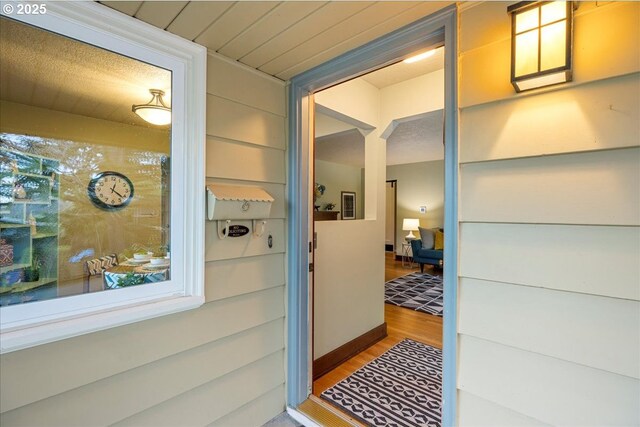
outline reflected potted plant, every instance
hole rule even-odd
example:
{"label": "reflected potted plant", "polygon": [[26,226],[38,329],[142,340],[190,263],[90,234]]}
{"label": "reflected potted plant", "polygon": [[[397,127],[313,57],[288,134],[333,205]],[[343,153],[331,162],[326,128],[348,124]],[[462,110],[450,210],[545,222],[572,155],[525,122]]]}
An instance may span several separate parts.
{"label": "reflected potted plant", "polygon": [[32,261],[31,266],[24,269],[24,282],[36,282],[40,280],[40,271],[42,263],[38,256],[34,255]]}
{"label": "reflected potted plant", "polygon": [[118,287],[125,287],[138,285],[143,283],[144,279],[142,275],[136,274],[132,273],[134,272],[128,272],[124,277],[118,278]]}
{"label": "reflected potted plant", "polygon": [[327,203],[325,206],[325,210],[328,211],[332,211],[336,206],[336,204],[334,203]]}

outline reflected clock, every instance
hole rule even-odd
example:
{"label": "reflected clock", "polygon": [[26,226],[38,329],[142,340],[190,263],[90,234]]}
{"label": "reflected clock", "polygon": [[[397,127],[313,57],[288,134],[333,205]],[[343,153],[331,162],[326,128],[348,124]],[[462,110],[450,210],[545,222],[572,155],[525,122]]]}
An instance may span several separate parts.
{"label": "reflected clock", "polygon": [[129,204],[134,195],[134,187],[130,179],[121,173],[112,171],[105,171],[94,176],[90,181],[88,187],[88,195],[93,204],[100,208],[108,210],[114,210],[123,208]]}

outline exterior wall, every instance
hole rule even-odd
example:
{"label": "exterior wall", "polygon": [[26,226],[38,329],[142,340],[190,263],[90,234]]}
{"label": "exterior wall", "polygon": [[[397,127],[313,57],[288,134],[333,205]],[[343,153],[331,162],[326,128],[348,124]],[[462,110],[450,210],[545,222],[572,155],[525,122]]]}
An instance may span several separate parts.
{"label": "exterior wall", "polygon": [[[219,241],[213,222],[206,224],[206,304],[198,309],[81,336],[4,355],[0,358],[0,422],[3,426],[84,425],[188,426],[195,425],[261,425],[284,409],[284,348],[285,284],[284,271],[285,171],[285,89],[282,83],[211,54],[208,62],[207,181],[260,185],[273,195],[275,200],[263,239],[247,237]],[[273,234],[274,244],[270,250],[265,240],[269,234]]]}
{"label": "exterior wall", "polygon": [[[402,255],[402,245],[408,232],[402,230],[403,218],[418,218],[422,227],[429,228],[443,227],[444,223],[444,161],[435,161],[414,163],[402,165],[387,166],[387,180],[397,180],[397,213],[395,226],[396,234],[395,250],[397,255]],[[427,214],[419,213],[419,207],[427,205]],[[418,231],[413,234],[419,237]]]}
{"label": "exterior wall", "polygon": [[639,82],[640,60],[640,3],[581,3],[575,15],[575,41],[574,82],[556,87],[516,95],[509,82],[510,26],[505,2],[487,2],[463,10],[460,15],[460,252],[458,326],[458,420],[460,425],[619,425],[640,425],[640,199]]}

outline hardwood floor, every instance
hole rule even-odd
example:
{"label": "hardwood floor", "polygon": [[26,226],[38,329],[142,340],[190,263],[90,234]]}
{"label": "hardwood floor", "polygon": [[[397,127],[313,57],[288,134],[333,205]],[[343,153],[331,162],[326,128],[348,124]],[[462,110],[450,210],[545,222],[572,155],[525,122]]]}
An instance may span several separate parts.
{"label": "hardwood floor", "polygon": [[[435,316],[391,305],[385,303],[385,320],[387,324],[388,336],[318,379],[313,384],[313,394],[319,397],[322,392],[348,376],[367,363],[382,354],[396,344],[406,338],[413,339],[442,349],[442,317]],[[394,259],[393,254],[386,254],[385,271],[385,280],[387,281],[419,270],[419,268],[407,269],[403,268],[401,262]],[[442,275],[440,270],[425,266],[425,273]]]}
{"label": "hardwood floor", "polygon": [[[419,264],[413,264],[413,267],[409,268],[403,268],[401,260],[395,260],[395,254],[386,251],[385,256],[385,281],[388,281],[398,277],[403,276],[412,272],[420,272]],[[442,276],[442,270],[430,265],[424,265],[424,272],[433,275]]]}

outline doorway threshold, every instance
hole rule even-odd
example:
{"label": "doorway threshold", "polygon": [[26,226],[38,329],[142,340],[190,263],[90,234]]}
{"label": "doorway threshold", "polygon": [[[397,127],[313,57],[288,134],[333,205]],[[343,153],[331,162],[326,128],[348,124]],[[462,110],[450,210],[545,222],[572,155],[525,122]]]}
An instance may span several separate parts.
{"label": "doorway threshold", "polygon": [[364,427],[365,425],[353,418],[343,413],[326,402],[319,398],[313,395],[309,395],[309,397],[296,408],[286,408],[289,415],[306,427]]}

